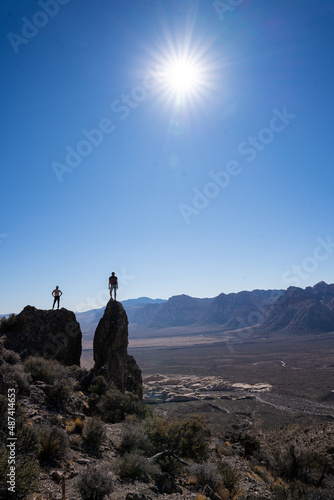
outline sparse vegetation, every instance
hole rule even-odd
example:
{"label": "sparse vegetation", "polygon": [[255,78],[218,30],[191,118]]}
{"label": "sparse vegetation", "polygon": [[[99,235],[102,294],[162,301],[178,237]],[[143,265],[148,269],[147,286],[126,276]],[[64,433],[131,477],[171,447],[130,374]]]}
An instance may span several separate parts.
{"label": "sparse vegetation", "polygon": [[66,423],[66,431],[71,434],[72,433],[81,434],[85,425],[85,421],[84,419],[80,417],[76,417],[75,419],[68,420]]}
{"label": "sparse vegetation", "polygon": [[98,450],[106,438],[106,434],[105,425],[99,417],[94,417],[87,420],[84,425],[83,434],[84,442],[90,447]]}
{"label": "sparse vegetation", "polygon": [[204,419],[198,415],[193,415],[189,417],[181,420],[176,418],[160,417],[152,419],[148,424],[147,428],[148,434],[157,451],[168,449],[174,453],[185,458],[202,459],[206,456],[207,452],[208,439],[210,434],[208,429],[204,426]]}
{"label": "sparse vegetation", "polygon": [[78,488],[83,500],[103,500],[108,494],[112,492],[112,481],[110,471],[106,464],[100,464],[98,465],[88,465],[86,469],[79,477],[77,482]]}
{"label": "sparse vegetation", "polygon": [[39,430],[39,443],[40,445],[38,454],[38,458],[43,461],[63,460],[66,456],[68,452],[69,446],[69,440],[67,435],[65,431],[59,427],[53,426],[43,425]]}
{"label": "sparse vegetation", "polygon": [[121,444],[120,447],[120,451],[122,454],[131,452],[136,451],[141,451],[144,455],[149,456],[153,454],[153,446],[145,429],[139,422],[128,422],[125,426],[123,431]]}
{"label": "sparse vegetation", "polygon": [[196,477],[196,482],[199,486],[203,487],[209,485],[214,491],[221,481],[221,476],[218,471],[217,464],[213,463],[194,463],[189,468],[190,472],[195,479]]}
{"label": "sparse vegetation", "polygon": [[27,374],[24,369],[22,364],[19,363],[15,364],[10,364],[4,361],[0,367],[0,372],[8,388],[9,387],[14,387],[19,393],[24,394],[29,394],[30,389],[30,385]]}
{"label": "sparse vegetation", "polygon": [[50,401],[59,409],[64,409],[69,401],[71,396],[73,392],[73,387],[70,381],[67,378],[64,377],[54,380],[53,384],[45,388],[46,393],[49,397]]}
{"label": "sparse vegetation", "polygon": [[125,453],[122,457],[118,459],[117,465],[117,469],[119,476],[123,479],[140,480],[144,482],[148,482],[159,470],[158,466],[152,463],[148,459],[138,452],[133,452],[129,453]]}
{"label": "sparse vegetation", "polygon": [[94,393],[100,396],[106,392],[108,388],[108,385],[106,379],[101,375],[94,377],[91,384],[89,385],[88,390],[90,393]]}
{"label": "sparse vegetation", "polygon": [[127,415],[134,414],[140,416],[145,416],[145,409],[143,404],[137,396],[131,393],[126,393],[124,394],[114,386],[111,386],[101,398],[97,405],[97,407],[100,412],[102,417],[106,422],[115,423],[124,420]]}
{"label": "sparse vegetation", "polygon": [[241,477],[239,472],[236,468],[225,462],[220,461],[218,465],[218,469],[220,473],[223,480],[223,483],[226,489],[231,492],[236,490],[236,488],[239,482]]}
{"label": "sparse vegetation", "polygon": [[59,373],[60,363],[54,360],[48,360],[41,357],[30,356],[24,363],[26,369],[30,374],[33,381],[40,381],[44,382],[48,384],[53,383]]}

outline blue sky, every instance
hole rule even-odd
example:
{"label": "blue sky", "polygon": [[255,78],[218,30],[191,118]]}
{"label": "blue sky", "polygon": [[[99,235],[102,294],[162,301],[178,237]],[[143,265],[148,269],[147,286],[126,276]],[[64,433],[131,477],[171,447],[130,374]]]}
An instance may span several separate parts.
{"label": "blue sky", "polygon": [[[221,2],[198,0],[125,0],[121,2],[77,0],[6,1],[1,2],[1,122],[0,313],[19,312],[27,303],[46,310],[52,306],[51,292],[57,284],[63,292],[62,305],[75,311],[101,307],[108,301],[107,280],[112,270],[120,277],[119,300],[143,296],[166,298],[181,293],[202,297],[258,288],[286,288],[291,285],[305,287],[321,280],[333,283],[334,257],[332,212],[334,177],[333,121],[334,111],[333,87],[334,6],[332,1],[300,0],[228,0]],[[191,62],[198,74],[182,94],[173,87],[162,69],[172,61]]]}

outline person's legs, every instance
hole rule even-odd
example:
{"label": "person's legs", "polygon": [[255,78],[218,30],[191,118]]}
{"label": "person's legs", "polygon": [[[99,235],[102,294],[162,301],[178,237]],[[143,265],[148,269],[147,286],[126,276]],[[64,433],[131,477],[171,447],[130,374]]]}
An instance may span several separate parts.
{"label": "person's legs", "polygon": [[114,288],[114,299],[116,302],[116,285]]}
{"label": "person's legs", "polygon": [[59,309],[60,301],[60,297],[58,297],[60,296],[56,297],[57,301],[57,309]]}
{"label": "person's legs", "polygon": [[54,309],[54,305],[55,307],[57,297],[54,297],[54,301],[53,304],[52,309]]}

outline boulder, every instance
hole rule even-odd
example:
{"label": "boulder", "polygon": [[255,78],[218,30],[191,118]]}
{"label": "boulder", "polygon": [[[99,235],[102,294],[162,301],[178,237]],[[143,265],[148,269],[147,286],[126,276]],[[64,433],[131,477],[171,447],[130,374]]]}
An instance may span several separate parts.
{"label": "boulder", "polygon": [[94,371],[103,374],[111,382],[122,392],[129,391],[137,395],[142,399],[142,380],[141,371],[136,363],[135,359],[127,353],[128,341],[128,319],[125,311],[121,303],[110,299],[107,305],[103,316],[99,322],[95,332],[93,345],[94,355]]}
{"label": "boulder", "polygon": [[22,359],[32,356],[40,356],[47,359],[55,359],[65,365],[76,365],[80,366],[80,360],[82,348],[82,334],[74,313],[64,308],[57,310],[40,310],[28,305],[16,316],[2,322],[0,334],[4,339],[4,345],[6,349],[11,349],[20,354]]}

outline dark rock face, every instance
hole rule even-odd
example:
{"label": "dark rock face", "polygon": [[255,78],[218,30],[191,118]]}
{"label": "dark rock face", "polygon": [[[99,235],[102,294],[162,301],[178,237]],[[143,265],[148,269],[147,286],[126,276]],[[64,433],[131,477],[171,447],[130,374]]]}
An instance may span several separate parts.
{"label": "dark rock face", "polygon": [[64,308],[57,310],[40,310],[30,306],[26,306],[22,311],[11,320],[8,324],[4,323],[1,330],[0,335],[6,337],[4,344],[6,349],[11,349],[20,354],[22,359],[24,359],[29,356],[41,356],[47,359],[55,359],[65,365],[76,365],[80,366],[80,361],[82,346],[82,334],[74,313]]}
{"label": "dark rock face", "polygon": [[142,382],[141,371],[137,365],[133,357],[127,354],[128,338],[128,319],[125,311],[121,303],[116,301],[110,300],[107,305],[103,316],[100,320],[95,333],[93,345],[95,366],[94,364],[94,370],[105,374],[109,380],[113,382],[119,390],[123,392],[126,390],[135,393],[142,399]]}

